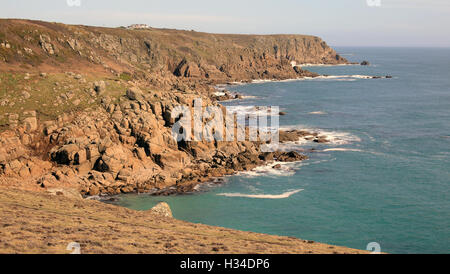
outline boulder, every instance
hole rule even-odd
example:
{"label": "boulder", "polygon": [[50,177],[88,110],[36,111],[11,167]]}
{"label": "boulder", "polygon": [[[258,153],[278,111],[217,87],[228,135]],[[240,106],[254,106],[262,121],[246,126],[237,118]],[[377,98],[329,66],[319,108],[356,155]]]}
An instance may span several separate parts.
{"label": "boulder", "polygon": [[274,153],[277,160],[283,162],[291,162],[300,161],[308,159],[308,157],[297,152],[293,151],[289,152],[276,152]]}
{"label": "boulder", "polygon": [[100,191],[98,187],[93,185],[91,186],[90,186],[88,194],[91,196],[95,196],[101,193],[100,192]]}
{"label": "boulder", "polygon": [[55,49],[51,43],[51,40],[49,36],[44,34],[39,36],[40,40],[39,43],[41,47],[44,51],[50,55],[54,55],[55,53]]}
{"label": "boulder", "polygon": [[32,96],[31,95],[29,92],[25,91],[24,92],[23,90],[22,95],[24,99],[28,99]]}
{"label": "boulder", "polygon": [[274,169],[281,169],[282,165],[281,167],[281,164],[277,164],[272,167]]}
{"label": "boulder", "polygon": [[27,131],[30,132],[34,131],[38,129],[38,123],[36,117],[29,117],[24,119],[24,124]]}
{"label": "boulder", "polygon": [[126,92],[127,97],[131,100],[138,100],[142,98],[143,94],[141,90],[136,87],[131,87],[133,88],[129,88]]}
{"label": "boulder", "polygon": [[154,207],[150,209],[150,211],[151,213],[159,215],[165,217],[173,218],[173,215],[169,205],[167,203],[163,202],[161,202]]}
{"label": "boulder", "polygon": [[74,159],[75,154],[79,151],[79,149],[78,145],[74,144],[69,144],[63,146],[55,151],[51,153],[51,160],[59,164],[68,165],[72,164]]}
{"label": "boulder", "polygon": [[314,142],[319,143],[327,143],[330,141],[324,136],[319,136],[315,138],[314,141]]}
{"label": "boulder", "polygon": [[95,92],[99,95],[103,94],[106,90],[106,85],[104,81],[99,81],[94,83],[94,88]]}
{"label": "boulder", "polygon": [[371,64],[367,61],[365,60],[363,61],[362,61],[360,65],[364,66],[368,66]]}

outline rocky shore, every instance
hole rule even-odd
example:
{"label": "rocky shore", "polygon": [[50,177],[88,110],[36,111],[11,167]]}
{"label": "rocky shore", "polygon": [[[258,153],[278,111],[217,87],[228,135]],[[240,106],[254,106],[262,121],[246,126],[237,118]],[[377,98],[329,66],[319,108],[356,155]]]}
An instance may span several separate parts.
{"label": "rocky shore", "polygon": [[[317,37],[296,35],[264,36],[238,35],[220,35],[167,30],[130,30],[72,26],[35,21],[0,20],[2,43],[10,45],[0,49],[1,85],[3,89],[0,99],[4,107],[0,114],[1,127],[0,138],[0,184],[38,190],[61,188],[75,189],[84,196],[107,195],[134,192],[148,192],[161,195],[193,191],[196,185],[218,177],[252,169],[271,161],[299,161],[307,158],[297,152],[261,153],[259,142],[241,141],[202,141],[176,142],[172,137],[171,129],[175,121],[171,116],[172,109],[181,104],[193,108],[195,99],[201,98],[205,106],[218,106],[221,100],[240,99],[239,95],[215,90],[214,86],[221,83],[250,82],[255,79],[286,79],[318,76],[291,63],[310,63],[343,64],[348,63]],[[282,141],[305,137],[318,142],[326,142],[325,137],[292,132],[282,133]],[[197,45],[200,41],[205,44],[201,49]],[[78,70],[66,71],[69,66]],[[163,38],[168,33],[173,39]]]}
{"label": "rocky shore", "polygon": [[[195,191],[199,184],[277,161],[291,162],[306,160],[306,156],[296,151],[262,152],[261,141],[177,141],[172,137],[172,126],[177,122],[171,115],[177,106],[184,105],[192,109],[195,100],[200,98],[204,106],[221,106],[220,101],[243,98],[239,95],[216,89],[217,84],[248,83],[257,80],[280,80],[319,76],[292,64],[349,64],[318,37],[299,35],[224,35],[162,29],[123,29],[76,26],[29,20],[0,20],[0,189],[0,236],[0,253],[64,253],[68,242],[78,241],[84,253],[357,253],[361,251],[291,238],[244,232],[187,223],[173,219],[167,205],[162,204],[148,212],[138,212],[98,202],[92,197],[134,192],[168,195]],[[313,132],[292,130],[280,132],[280,142],[285,143],[307,140],[321,143],[328,142],[327,137]]]}

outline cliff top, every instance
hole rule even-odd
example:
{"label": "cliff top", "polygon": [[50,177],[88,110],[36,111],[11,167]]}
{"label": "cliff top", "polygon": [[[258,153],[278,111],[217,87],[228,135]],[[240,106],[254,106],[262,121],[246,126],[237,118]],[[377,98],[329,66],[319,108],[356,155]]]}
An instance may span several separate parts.
{"label": "cliff top", "polygon": [[197,68],[191,68],[193,76],[207,76],[207,78],[226,78],[230,79],[249,78],[263,75],[242,71],[253,67],[260,69],[288,65],[295,60],[297,64],[308,63],[325,63],[330,64],[347,62],[318,37],[303,35],[256,35],[234,34],[214,34],[192,31],[156,28],[131,30],[122,28],[95,27],[16,19],[0,19],[0,64],[5,62],[8,66],[0,66],[0,71],[51,70],[62,72],[69,68],[80,71],[87,69],[110,72],[128,71],[133,73],[164,72],[174,73],[183,60],[193,62]]}

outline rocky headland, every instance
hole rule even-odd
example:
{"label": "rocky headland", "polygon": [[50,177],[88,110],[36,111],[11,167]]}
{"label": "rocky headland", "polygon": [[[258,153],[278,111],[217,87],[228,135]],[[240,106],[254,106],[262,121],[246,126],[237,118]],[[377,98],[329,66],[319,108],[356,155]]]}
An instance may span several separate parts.
{"label": "rocky headland", "polygon": [[[220,142],[176,142],[172,137],[171,127],[175,124],[170,112],[178,105],[193,106],[194,99],[201,98],[205,106],[218,105],[218,101],[240,98],[225,92],[217,94],[216,84],[235,82],[247,82],[257,79],[289,79],[317,75],[294,65],[298,63],[343,64],[349,63],[318,37],[298,35],[225,35],[161,29],[130,30],[67,25],[36,21],[14,20],[0,20],[0,84],[1,88],[0,99],[2,107],[0,114],[0,168],[1,184],[18,186],[30,189],[74,188],[84,195],[115,194],[133,192],[173,193],[191,191],[196,184],[221,176],[253,168],[275,159],[287,161],[302,160],[304,156],[286,152],[268,154],[261,152],[258,143],[246,141]],[[282,141],[303,136],[289,132],[282,135]],[[325,137],[313,136],[317,142],[326,142]]]}

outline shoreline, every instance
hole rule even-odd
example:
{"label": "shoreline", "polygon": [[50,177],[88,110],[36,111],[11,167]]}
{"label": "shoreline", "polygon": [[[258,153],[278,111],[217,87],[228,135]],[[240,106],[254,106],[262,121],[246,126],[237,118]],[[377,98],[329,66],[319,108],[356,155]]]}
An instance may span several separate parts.
{"label": "shoreline", "polygon": [[[142,36],[140,32],[116,28],[112,29],[23,20],[0,20],[0,35],[9,39],[1,50],[9,56],[0,60],[0,84],[8,91],[1,99],[0,104],[5,107],[0,113],[0,187],[7,189],[14,201],[7,195],[2,195],[0,203],[28,205],[55,222],[54,229],[67,226],[63,221],[67,213],[90,214],[101,219],[104,215],[120,213],[138,214],[124,208],[112,207],[86,199],[82,199],[81,195],[92,197],[100,194],[143,193],[158,189],[161,195],[190,192],[200,184],[242,171],[248,171],[274,160],[286,162],[302,161],[308,158],[294,150],[286,152],[263,153],[257,142],[244,141],[222,142],[178,142],[171,139],[172,128],[176,121],[172,116],[174,108],[179,105],[194,106],[195,98],[201,97],[206,105],[217,105],[222,93],[213,94],[213,85],[231,81],[260,78],[286,80],[301,76],[310,77],[319,75],[290,65],[291,60],[307,60],[337,64],[348,62],[317,37],[297,35],[276,36],[272,35],[258,36],[256,43],[251,34],[238,41],[227,35],[170,31],[171,39],[167,39],[167,29],[154,29]],[[17,208],[2,207],[2,213],[14,224]],[[267,46],[277,43],[277,52],[267,52]],[[18,241],[14,248],[22,248],[26,246],[20,239],[13,239]],[[19,33],[37,34],[24,40]],[[45,242],[44,247],[36,245],[36,250],[53,247]],[[200,34],[203,42],[201,49],[196,43]],[[28,191],[43,200],[34,201]],[[291,133],[287,138],[297,138],[299,133]],[[310,140],[325,142],[317,135]],[[57,215],[52,215],[51,208],[60,210]],[[96,235],[89,233],[86,238],[92,240]],[[306,43],[310,54],[304,57]],[[157,226],[159,220],[145,224]],[[116,229],[126,228],[122,222]],[[177,250],[166,247],[167,252]],[[216,44],[219,37],[224,42]],[[35,220],[42,227],[42,220]],[[207,60],[201,56],[214,57]],[[240,250],[236,244],[234,252]],[[18,227],[8,224],[11,229]],[[25,51],[11,50],[19,48]]]}

